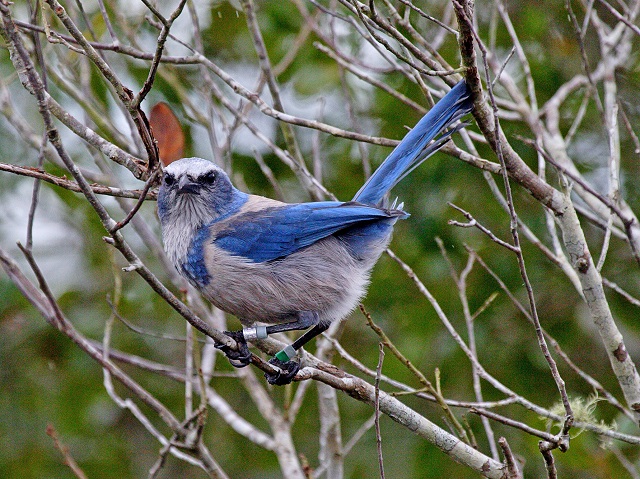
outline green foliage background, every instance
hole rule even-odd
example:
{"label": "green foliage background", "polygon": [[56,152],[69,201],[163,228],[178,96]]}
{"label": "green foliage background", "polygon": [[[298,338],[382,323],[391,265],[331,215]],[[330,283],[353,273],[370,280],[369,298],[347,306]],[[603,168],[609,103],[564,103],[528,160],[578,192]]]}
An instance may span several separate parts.
{"label": "green foliage background", "polygon": [[[0,277],[0,477],[72,477],[45,430],[50,423],[89,477],[121,479],[145,477],[161,448],[137,422],[113,403],[103,389],[101,369],[67,339],[45,323],[4,274]],[[526,300],[515,258],[475,230],[448,226],[448,219],[463,219],[446,204],[451,201],[472,213],[499,237],[509,239],[509,218],[495,201],[480,171],[440,152],[394,190],[412,216],[397,226],[391,248],[414,269],[461,332],[465,327],[456,288],[434,238],[439,236],[458,272],[467,260],[465,243],[477,251],[525,305]],[[83,333],[100,341],[110,309],[106,300],[114,291],[114,268],[126,265],[101,238],[105,234],[93,211],[79,195],[44,184],[36,220],[44,224],[35,237],[35,253],[65,313]],[[398,347],[431,379],[439,368],[443,392],[447,398],[473,400],[469,362],[443,328],[429,304],[391,258],[383,257],[375,270],[365,306]],[[496,376],[527,398],[548,408],[559,398],[531,326],[502,292],[475,323],[480,360]],[[566,277],[531,244],[525,243],[525,256],[543,324],[576,362],[616,394],[620,394],[601,344],[578,295]],[[529,57],[540,102],[549,98],[559,86],[581,71],[580,53],[563,2],[510,2],[509,11]],[[428,478],[477,477],[429,444],[386,418],[381,419],[386,477]],[[289,69],[278,78],[299,109],[316,109],[321,99],[340,105],[340,75],[335,63],[312,45],[318,38],[311,34]],[[210,21],[203,31],[206,56],[231,69],[258,64],[243,14],[226,2],[209,2]],[[276,457],[241,438],[212,412],[205,433],[212,452],[231,477],[280,477]],[[164,99],[179,114],[190,139],[188,154],[212,158],[204,128],[187,115],[180,102],[185,94],[197,103],[201,78],[197,67],[164,67],[147,104]],[[178,336],[184,335],[184,322],[135,275],[119,273],[123,282],[119,313],[144,329]],[[349,87],[357,100],[357,117],[369,134],[399,139],[420,115],[350,76]],[[560,477],[585,478],[629,477],[616,458],[592,433],[576,436],[567,454],[555,453]],[[320,134],[324,184],[341,199],[349,199],[364,181],[358,150],[352,141]],[[25,242],[25,219],[32,180],[0,172],[0,243],[18,256],[15,241]],[[257,13],[273,64],[286,55],[304,20],[288,2],[262,2]],[[185,361],[182,343],[136,334],[117,323],[113,347],[180,368]],[[606,142],[598,112],[590,105],[575,147],[583,172],[596,172],[606,165]],[[358,311],[354,312],[340,343],[363,363],[374,369],[378,354],[377,338]],[[615,238],[602,273],[633,293],[640,294],[638,268],[623,242]],[[231,159],[235,180],[255,194],[275,195],[250,153],[236,144]],[[544,477],[544,466],[537,449],[537,439],[495,423],[496,436],[505,435],[514,451],[525,460],[526,477]],[[346,458],[346,478],[369,478],[377,476],[375,436],[371,429]],[[317,464],[317,408],[314,395],[308,395],[296,428],[298,452]],[[0,118],[0,162],[34,166],[38,153],[20,141],[12,126]],[[633,358],[640,359],[638,310],[611,291],[608,296]],[[183,385],[124,366],[128,372],[176,412],[184,407]],[[0,49],[0,68],[14,104],[28,104],[20,111],[38,132],[41,128],[35,103],[12,76],[7,50]],[[629,137],[623,140],[623,194],[638,212],[638,155]],[[250,421],[266,428],[245,392],[230,378],[216,378],[213,385]],[[523,221],[546,241],[543,208],[516,187],[516,208]],[[372,413],[370,408],[347,397],[339,397],[345,442]],[[500,288],[488,274],[477,266],[469,277],[468,292],[472,311]],[[637,132],[638,62],[621,72],[622,97]],[[290,172],[273,154],[263,153],[291,202],[309,198]],[[137,90],[146,77],[148,63],[118,58],[119,73]],[[593,391],[560,361],[560,369],[572,397],[587,397]],[[602,403],[594,416],[634,434],[638,431],[613,408]],[[204,473],[171,457],[161,477],[205,477]],[[427,104],[414,84],[393,73],[383,80],[421,104]],[[441,411],[430,403],[406,396],[406,403],[445,428]],[[119,122],[119,114],[96,71],[91,92]],[[414,385],[415,381],[404,367],[387,354],[383,373]],[[500,409],[504,414],[544,429],[544,421],[517,406]],[[131,232],[124,232],[148,265],[162,277],[162,269]],[[457,43],[451,34],[439,52],[451,63],[458,64]],[[508,53],[513,44],[503,27],[496,30],[496,49]],[[310,158],[313,132],[296,127],[305,157]],[[347,111],[325,111],[326,121],[348,128]],[[367,144],[371,165],[378,165],[391,150]],[[465,415],[484,451],[488,450],[479,418]],[[512,144],[535,170],[535,151],[515,139]],[[592,251],[599,251],[603,233],[585,224]],[[503,122],[509,138],[530,133],[518,122]],[[159,234],[153,201],[140,211]],[[84,146],[71,149],[78,164],[92,164]],[[440,19],[446,4],[430,2],[421,6]],[[476,3],[480,19],[493,15],[489,2]],[[156,30],[142,22],[139,33],[141,39],[153,38]],[[616,445],[637,462],[639,451],[621,443]],[[501,395],[484,385],[485,400],[503,399]],[[105,31],[100,14],[93,13],[94,29]],[[284,407],[286,391],[272,391]],[[564,130],[571,125],[573,111],[566,111]],[[495,162],[488,147],[479,154]],[[338,359],[337,365],[355,373],[352,367]],[[48,164],[45,169],[55,174],[64,173]],[[124,181],[134,187],[141,186],[129,176]],[[587,53],[595,48],[587,34]],[[486,20],[479,33],[488,36]],[[115,202],[104,200],[115,213]]]}

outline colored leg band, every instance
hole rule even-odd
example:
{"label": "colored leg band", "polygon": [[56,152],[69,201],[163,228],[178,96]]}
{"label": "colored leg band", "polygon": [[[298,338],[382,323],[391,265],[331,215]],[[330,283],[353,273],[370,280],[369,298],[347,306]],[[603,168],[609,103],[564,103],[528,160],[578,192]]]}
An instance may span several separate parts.
{"label": "colored leg band", "polygon": [[263,339],[267,338],[267,331],[266,326],[257,326],[255,327],[243,329],[243,335],[246,341],[254,341],[259,339]]}
{"label": "colored leg band", "polygon": [[296,350],[290,345],[288,345],[282,350],[278,352],[275,356],[275,358],[283,362],[286,362],[290,360],[294,357],[296,356]]}

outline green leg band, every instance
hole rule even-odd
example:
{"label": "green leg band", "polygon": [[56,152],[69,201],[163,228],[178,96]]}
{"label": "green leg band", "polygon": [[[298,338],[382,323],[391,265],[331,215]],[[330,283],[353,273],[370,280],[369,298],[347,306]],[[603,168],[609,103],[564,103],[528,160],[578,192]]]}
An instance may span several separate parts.
{"label": "green leg band", "polygon": [[275,355],[275,358],[283,362],[286,362],[290,360],[294,357],[296,356],[296,350],[290,345],[289,345]]}

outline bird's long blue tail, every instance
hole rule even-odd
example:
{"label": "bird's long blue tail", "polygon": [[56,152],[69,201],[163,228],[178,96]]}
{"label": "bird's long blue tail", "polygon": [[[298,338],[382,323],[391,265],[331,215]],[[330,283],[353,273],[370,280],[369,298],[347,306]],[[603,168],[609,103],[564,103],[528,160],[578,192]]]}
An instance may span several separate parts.
{"label": "bird's long blue tail", "polygon": [[449,131],[433,141],[436,136],[456,121],[471,111],[472,103],[467,85],[463,80],[455,86],[421,119],[364,184],[352,200],[356,202],[376,205],[381,203],[385,195],[404,177],[445,144],[448,139],[457,129]]}

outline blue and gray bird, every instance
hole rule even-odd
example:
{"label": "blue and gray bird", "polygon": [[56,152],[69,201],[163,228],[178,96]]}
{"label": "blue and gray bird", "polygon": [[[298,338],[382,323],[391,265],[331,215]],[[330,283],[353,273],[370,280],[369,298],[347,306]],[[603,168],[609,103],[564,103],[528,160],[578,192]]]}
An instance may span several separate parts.
{"label": "blue and gray bird", "polygon": [[299,363],[293,360],[298,349],[352,311],[366,292],[372,268],[389,244],[395,222],[407,217],[401,206],[388,205],[387,194],[397,183],[447,142],[451,134],[464,125],[445,131],[471,110],[472,104],[466,84],[462,80],[420,120],[349,202],[327,201],[290,204],[242,192],[234,187],[226,173],[208,160],[186,157],[165,167],[158,198],[158,210],[166,253],[179,272],[215,306],[238,317],[245,330],[227,333],[238,342],[238,351],[220,346],[235,367],[247,366],[251,357],[246,342],[264,338],[275,332],[309,329],[301,337],[278,353],[270,362],[281,369],[281,373],[265,376],[271,384],[286,384],[292,380],[299,368]]}

